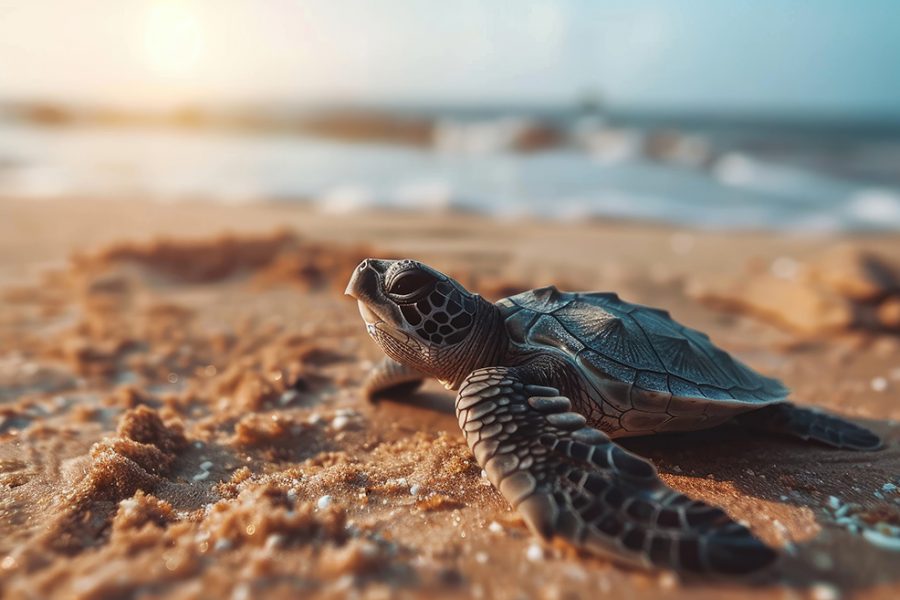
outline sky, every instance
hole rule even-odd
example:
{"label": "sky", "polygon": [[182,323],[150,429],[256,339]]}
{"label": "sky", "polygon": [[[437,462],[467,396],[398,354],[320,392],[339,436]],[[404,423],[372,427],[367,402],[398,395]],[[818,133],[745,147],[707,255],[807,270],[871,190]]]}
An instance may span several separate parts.
{"label": "sky", "polygon": [[587,93],[599,94],[609,106],[677,111],[730,111],[900,117],[900,0],[402,0],[0,0],[0,99],[31,99],[163,108],[187,104],[296,103],[331,101],[371,103],[542,104],[572,103]]}

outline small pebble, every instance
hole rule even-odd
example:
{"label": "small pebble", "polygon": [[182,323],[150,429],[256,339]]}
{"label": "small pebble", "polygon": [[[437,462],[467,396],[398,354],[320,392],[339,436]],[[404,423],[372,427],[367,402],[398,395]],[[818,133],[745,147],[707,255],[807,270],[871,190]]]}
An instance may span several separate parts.
{"label": "small pebble", "polygon": [[670,571],[668,571],[661,574],[658,579],[658,583],[660,588],[665,590],[669,590],[673,589],[677,586],[678,582],[678,578],[676,574]]}
{"label": "small pebble", "polygon": [[295,400],[299,397],[299,393],[293,389],[289,389],[282,394],[279,398],[279,404],[283,406],[289,404]]}
{"label": "small pebble", "polygon": [[138,501],[133,498],[127,498],[122,500],[119,504],[120,508],[124,511],[125,514],[132,514],[138,509],[140,505]]}
{"label": "small pebble", "polygon": [[898,486],[894,484],[889,482],[890,483],[885,483],[882,487],[882,491],[890,493],[896,491],[898,488]]}
{"label": "small pebble", "polygon": [[241,583],[232,590],[231,600],[249,600],[251,597],[251,590],[249,584],[245,583]]}
{"label": "small pebble", "polygon": [[531,543],[528,547],[526,551],[526,558],[533,562],[541,561],[544,557],[544,553],[543,549],[540,545],[536,543]]}
{"label": "small pebble", "polygon": [[838,600],[840,597],[840,592],[836,587],[831,584],[822,582],[813,585],[810,590],[813,600]]}
{"label": "small pebble", "polygon": [[340,431],[344,429],[349,425],[351,421],[349,417],[345,415],[337,415],[332,421],[331,425],[334,430]]}
{"label": "small pebble", "polygon": [[329,507],[332,503],[332,497],[329,495],[323,495],[317,500],[316,505],[319,510],[323,510]]}
{"label": "small pebble", "polygon": [[829,496],[828,499],[828,503],[830,507],[834,509],[838,509],[841,505],[842,504],[840,499],[834,496]]}
{"label": "small pebble", "polygon": [[856,524],[856,520],[854,517],[846,516],[841,516],[836,519],[836,524],[844,526],[851,526]]}
{"label": "small pebble", "polygon": [[271,550],[276,548],[282,545],[286,537],[282,534],[274,533],[268,536],[265,541],[264,548],[267,550]]}
{"label": "small pebble", "polygon": [[787,527],[783,523],[776,519],[772,521],[774,528],[778,531],[782,538],[786,539],[789,538],[789,531]]}
{"label": "small pebble", "polygon": [[887,390],[888,386],[888,382],[886,378],[882,377],[876,377],[871,380],[870,385],[873,391],[879,392],[883,392]]}
{"label": "small pebble", "polygon": [[221,538],[216,541],[214,545],[214,550],[218,551],[231,549],[233,545],[229,539],[225,538]]}
{"label": "small pebble", "polygon": [[409,489],[409,493],[413,496],[417,496],[420,492],[420,488],[418,484],[413,484]]}

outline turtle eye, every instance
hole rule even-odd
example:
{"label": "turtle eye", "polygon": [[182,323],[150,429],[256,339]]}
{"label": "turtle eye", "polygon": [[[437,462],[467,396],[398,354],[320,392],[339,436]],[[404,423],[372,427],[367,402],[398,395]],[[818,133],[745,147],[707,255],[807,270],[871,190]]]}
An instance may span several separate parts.
{"label": "turtle eye", "polygon": [[404,272],[400,274],[391,281],[388,290],[390,294],[398,296],[409,296],[424,291],[432,286],[436,279],[430,274],[422,270],[417,269]]}

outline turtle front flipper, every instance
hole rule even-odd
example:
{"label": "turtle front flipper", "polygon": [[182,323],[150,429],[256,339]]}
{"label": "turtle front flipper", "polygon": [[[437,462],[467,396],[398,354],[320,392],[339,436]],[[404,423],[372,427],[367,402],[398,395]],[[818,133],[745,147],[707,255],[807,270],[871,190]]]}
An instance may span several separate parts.
{"label": "turtle front flipper", "polygon": [[684,496],[663,484],[651,463],[619,447],[603,433],[586,425],[585,417],[571,411],[571,402],[554,388],[543,386],[539,375],[526,367],[493,367],[476,370],[462,384],[456,402],[457,417],[468,444],[488,477],[515,509],[519,511],[532,532],[547,540],[561,538],[579,549],[639,566],[668,568],[687,572],[737,575],[752,572],[772,563],[777,554],[754,537],[747,528],[730,519],[722,510]]}
{"label": "turtle front flipper", "polygon": [[789,403],[780,403],[761,408],[738,416],[735,420],[740,424],[755,430],[786,435],[806,440],[813,440],[836,448],[866,451],[879,450],[883,446],[880,438],[869,430],[841,418],[811,409],[799,407]]}
{"label": "turtle front flipper", "polygon": [[411,394],[419,388],[427,376],[419,371],[398,362],[386,356],[381,362],[376,365],[363,382],[362,389],[365,398],[371,402],[376,400],[380,397],[387,394],[401,396]]}

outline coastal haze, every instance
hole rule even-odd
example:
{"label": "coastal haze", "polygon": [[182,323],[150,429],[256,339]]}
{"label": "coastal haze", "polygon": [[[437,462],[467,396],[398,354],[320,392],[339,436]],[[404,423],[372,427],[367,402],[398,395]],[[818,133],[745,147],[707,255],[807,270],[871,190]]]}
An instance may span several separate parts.
{"label": "coastal haze", "polygon": [[[511,8],[504,2],[434,4],[426,2],[275,2],[109,1],[94,0],[75,3],[11,2],[0,4],[0,181],[4,195],[22,197],[94,196],[164,200],[205,199],[230,202],[304,201],[334,212],[381,206],[411,210],[472,210],[505,217],[538,216],[568,220],[602,216],[714,227],[819,231],[900,228],[900,73],[892,66],[900,56],[900,8],[893,2],[873,2],[862,12],[840,2],[759,2],[751,8],[735,3],[517,2],[515,21],[503,17]],[[36,48],[31,41],[38,32],[54,42]]]}

